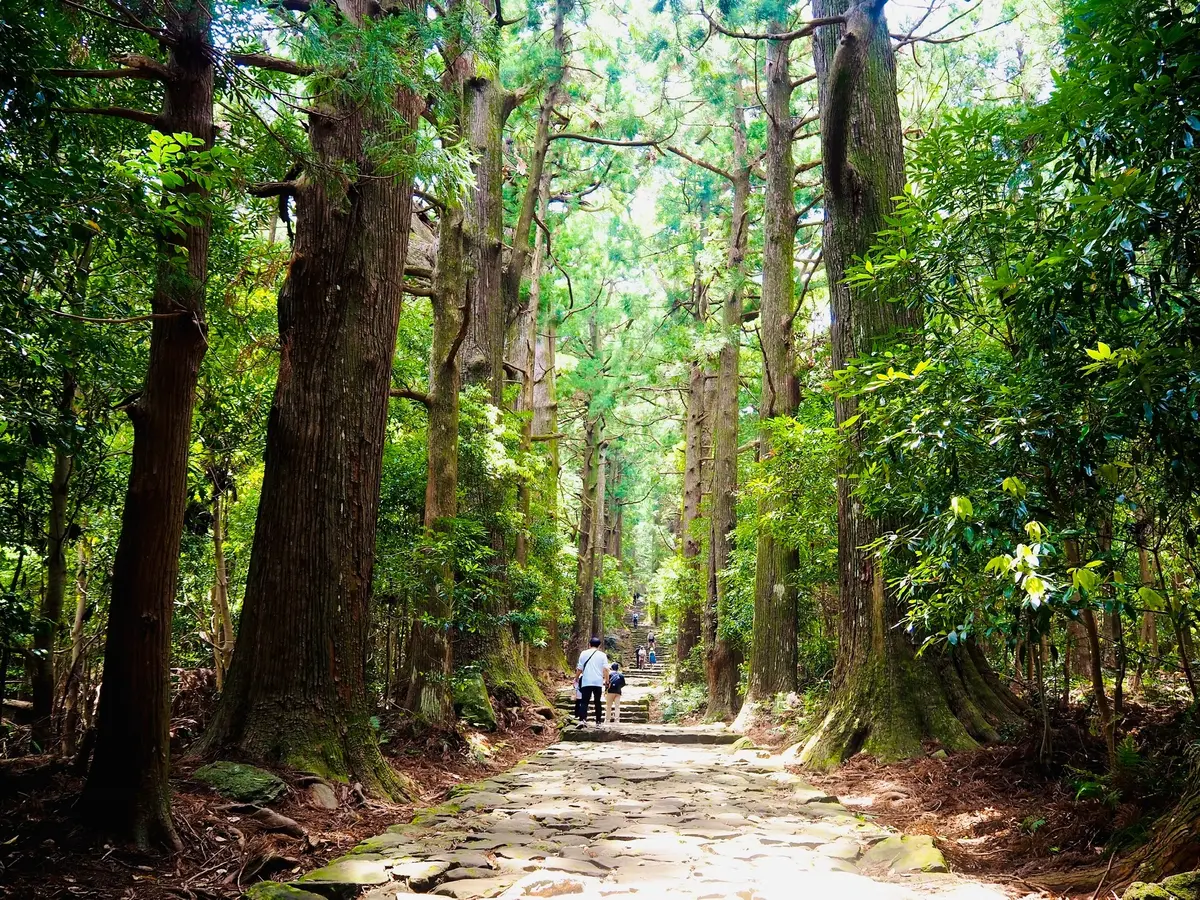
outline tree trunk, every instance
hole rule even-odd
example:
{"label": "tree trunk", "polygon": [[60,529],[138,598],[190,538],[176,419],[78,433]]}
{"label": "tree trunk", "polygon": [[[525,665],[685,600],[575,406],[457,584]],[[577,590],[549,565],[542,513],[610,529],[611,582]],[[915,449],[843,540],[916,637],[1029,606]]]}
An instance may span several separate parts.
{"label": "tree trunk", "polygon": [[711,720],[726,721],[736,715],[739,655],[734,645],[721,634],[721,623],[728,610],[727,592],[719,574],[728,564],[736,521],[739,421],[739,364],[745,260],[748,232],[747,205],[751,188],[740,72],[735,85],[733,132],[732,200],[729,244],[727,258],[733,281],[722,311],[723,344],[719,356],[716,392],[712,412],[713,455],[709,542],[703,631],[708,691],[707,715]]}
{"label": "tree trunk", "polygon": [[[379,796],[400,794],[400,782],[383,759],[370,723],[365,673],[370,624],[376,525],[391,376],[410,224],[411,177],[384,176],[370,148],[380,134],[410,142],[421,102],[407,89],[396,88],[394,117],[335,91],[314,99],[308,134],[320,166],[297,189],[297,229],[290,271],[278,298],[281,363],[268,425],[264,475],[239,634],[226,689],[205,741],[205,750],[357,781]],[[376,5],[359,0],[338,5],[342,13],[360,26]]]}
{"label": "tree trunk", "polygon": [[572,633],[567,655],[569,662],[587,647],[591,634],[592,608],[595,580],[594,555],[592,551],[594,532],[594,510],[599,459],[599,445],[602,422],[598,419],[594,420],[588,419],[585,423],[585,451],[581,471],[582,487],[580,497],[580,520],[577,551],[577,572]]}
{"label": "tree trunk", "polygon": [[441,217],[433,304],[434,320],[429,381],[427,472],[424,519],[429,558],[423,607],[413,617],[406,654],[408,691],[403,706],[434,728],[452,728],[455,721],[452,699],[453,650],[452,639],[454,580],[453,560],[435,548],[452,539],[452,523],[457,514],[459,387],[458,349],[464,335],[469,313],[466,296],[464,264],[463,211],[454,204],[448,204]]}
{"label": "tree trunk", "polygon": [[[766,60],[766,89],[767,140],[764,242],[759,330],[763,361],[760,446],[764,458],[773,453],[770,431],[772,420],[795,414],[798,399],[791,326],[794,283],[795,206],[793,185],[795,174],[792,149],[791,85],[789,59],[791,41],[767,41]],[[796,689],[797,629],[795,588],[790,582],[799,561],[795,549],[788,547],[768,523],[783,499],[768,496],[759,503],[760,530],[758,535],[750,674],[745,715],[750,715],[754,703]],[[781,22],[771,22],[769,32],[784,31]]]}
{"label": "tree trunk", "polygon": [[[838,530],[840,619],[838,656],[828,714],[806,743],[802,759],[821,768],[836,765],[860,750],[887,761],[922,754],[922,741],[933,739],[949,749],[966,749],[997,737],[996,725],[1016,719],[1013,703],[987,669],[983,654],[956,652],[939,662],[931,652],[918,657],[907,633],[896,626],[904,611],[886,586],[882,562],[868,546],[895,524],[868,518],[854,493],[852,472],[841,472],[838,481]],[[896,98],[895,57],[879,2],[851,6],[848,0],[817,0],[812,10],[816,17],[847,16],[846,24],[819,28],[812,39],[819,90],[825,207],[823,250],[831,298],[832,367],[842,369],[849,361],[881,349],[896,331],[920,327],[921,315],[889,302],[871,287],[849,286],[844,279],[855,258],[868,252],[905,183],[901,127]],[[839,426],[858,413],[855,399],[836,398],[835,415]]]}
{"label": "tree trunk", "polygon": [[[151,308],[161,316],[152,325],[147,370],[141,396],[127,407],[134,433],[131,466],[111,580],[111,599],[94,756],[82,799],[83,811],[105,832],[140,848],[181,846],[170,816],[169,758],[170,650],[173,602],[177,586],[179,551],[186,501],[191,422],[200,365],[206,349],[204,301],[210,226],[206,218],[199,224],[182,226],[182,234],[165,233],[158,239],[158,268]],[[211,11],[207,3],[185,2],[164,7],[164,25],[171,39],[161,115],[165,133],[189,133],[202,142],[201,149],[212,147],[214,74],[210,36]],[[185,190],[202,193],[194,184]]]}
{"label": "tree trunk", "polygon": [[466,209],[465,232],[470,274],[467,280],[467,295],[470,311],[466,335],[462,349],[462,378],[465,383],[482,384],[488,387],[493,405],[502,407],[505,382],[504,353],[506,318],[503,290],[503,127],[512,109],[512,98],[494,78],[484,77],[474,71],[464,84],[465,131],[474,157],[475,186]]}
{"label": "tree trunk", "polygon": [[706,422],[711,421],[711,416],[705,405],[705,393],[706,377],[705,368],[699,360],[692,362],[690,371],[685,428],[685,468],[683,476],[683,498],[681,532],[681,552],[688,579],[683,588],[683,609],[677,635],[676,658],[678,662],[677,683],[682,684],[685,678],[685,662],[701,639],[701,614],[703,583],[700,571],[702,542],[699,532],[701,525],[703,458],[706,454],[705,445]]}
{"label": "tree trunk", "polygon": [[[52,739],[55,685],[54,649],[61,626],[62,612],[68,578],[66,551],[68,520],[69,483],[73,465],[73,455],[61,445],[55,449],[53,471],[49,487],[50,503],[47,531],[46,586],[33,635],[32,674],[32,693],[33,709],[32,740],[42,750],[48,749]],[[64,377],[63,396],[60,411],[66,417],[75,398],[76,386],[74,377],[69,373]]]}
{"label": "tree trunk", "polygon": [[218,692],[222,692],[235,645],[235,634],[231,616],[227,568],[224,549],[225,533],[225,497],[227,472],[217,469],[215,461],[210,459],[209,474],[213,492],[212,506],[213,530],[214,582],[210,591],[212,607],[212,634],[217,687]]}
{"label": "tree trunk", "polygon": [[76,605],[71,634],[71,648],[70,665],[64,687],[64,722],[62,732],[62,754],[66,757],[72,757],[76,750],[76,738],[79,725],[79,709],[82,690],[82,675],[81,671],[84,643],[83,635],[87,612],[88,586],[87,552],[84,540],[80,540],[77,545],[75,593]]}
{"label": "tree trunk", "polygon": [[[604,573],[606,534],[605,524],[607,513],[607,443],[601,442],[598,448],[598,457],[595,496],[593,503],[593,536],[591,544],[593,580],[603,578]],[[600,593],[592,589],[591,634],[604,638],[603,600]]]}

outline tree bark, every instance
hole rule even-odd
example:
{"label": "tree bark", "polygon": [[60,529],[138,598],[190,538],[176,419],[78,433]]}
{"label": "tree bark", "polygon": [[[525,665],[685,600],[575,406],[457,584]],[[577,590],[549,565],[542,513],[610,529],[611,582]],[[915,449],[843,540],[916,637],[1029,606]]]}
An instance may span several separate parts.
{"label": "tree bark", "polygon": [[455,720],[452,702],[453,647],[451,636],[455,574],[451,560],[442,558],[434,547],[452,538],[452,524],[457,512],[459,407],[460,370],[457,356],[469,313],[464,266],[464,213],[454,202],[442,210],[435,282],[433,337],[430,362],[427,455],[427,478],[424,519],[429,558],[423,607],[415,612],[406,653],[408,690],[403,706],[434,728],[452,728]]}
{"label": "tree bark", "polygon": [[[591,544],[593,581],[603,578],[604,571],[606,540],[607,494],[607,476],[608,460],[607,443],[602,441],[598,447],[598,461],[596,465],[596,479],[595,498],[593,502],[593,535]],[[592,595],[591,626],[591,635],[604,638],[603,598],[600,593],[593,588]]]}
{"label": "tree bark", "polygon": [[[203,745],[208,754],[227,753],[269,765],[285,765],[337,778],[352,778],[376,795],[395,796],[403,792],[398,778],[383,759],[370,723],[365,673],[371,614],[371,590],[384,441],[411,212],[411,177],[383,175],[370,146],[381,136],[409,143],[421,102],[406,88],[396,87],[388,113],[334,91],[314,99],[308,127],[312,148],[324,173],[305,178],[297,188],[297,229],[290,271],[278,298],[281,363],[268,425],[264,475],[239,634],[226,689]],[[379,5],[357,0],[338,4],[341,14],[360,26]]]}
{"label": "tree bark", "polygon": [[701,640],[701,614],[703,583],[700,572],[702,540],[698,531],[701,525],[703,459],[706,454],[705,441],[706,422],[711,421],[711,416],[705,406],[706,371],[701,361],[695,360],[691,365],[686,405],[682,519],[681,524],[681,553],[688,579],[683,588],[683,608],[677,634],[676,657],[678,662],[677,681],[682,684],[685,677],[685,661]]}
{"label": "tree bark", "polygon": [[[840,618],[838,655],[828,713],[806,744],[801,759],[820,768],[836,765],[860,750],[887,761],[922,754],[922,741],[934,740],[950,750],[976,747],[976,740],[996,740],[996,726],[1017,716],[979,653],[950,652],[939,662],[931,652],[919,657],[905,630],[894,627],[904,612],[886,585],[881,560],[867,547],[895,525],[868,517],[854,493],[851,470],[838,477],[838,529]],[[896,331],[920,328],[921,314],[889,302],[872,288],[847,285],[844,279],[855,258],[868,252],[905,183],[902,137],[896,94],[895,59],[880,0],[871,0],[852,6],[849,0],[817,0],[813,8],[815,17],[846,16],[846,24],[820,27],[813,35],[813,51],[819,91],[825,207],[823,251],[830,289],[832,362],[835,369],[882,348]],[[839,426],[858,413],[854,398],[837,397],[834,415]]]}
{"label": "tree bark", "polygon": [[708,689],[708,718],[726,722],[737,713],[737,700],[739,653],[731,641],[721,633],[721,623],[728,610],[727,590],[719,575],[728,565],[736,519],[739,430],[739,363],[746,248],[748,240],[748,203],[751,187],[742,92],[739,75],[733,121],[733,142],[734,146],[731,214],[728,262],[733,281],[722,311],[723,344],[719,356],[716,394],[712,413],[713,447],[712,492],[703,635],[706,652],[706,673]]}
{"label": "tree bark", "polygon": [[568,661],[572,659],[587,646],[591,634],[593,597],[595,584],[595,575],[593,547],[594,533],[594,511],[599,460],[599,445],[603,422],[598,418],[587,420],[585,424],[585,451],[581,471],[582,487],[580,497],[580,520],[577,550],[577,572],[572,633],[568,650]]}
{"label": "tree bark", "polygon": [[[763,361],[760,446],[764,459],[772,453],[771,420],[795,414],[798,399],[791,325],[794,284],[795,207],[793,185],[795,174],[792,149],[791,85],[789,58],[791,41],[768,40],[766,55],[766,89],[767,141],[762,292],[759,327]],[[761,527],[758,535],[749,685],[744,711],[748,716],[755,703],[796,688],[797,646],[796,594],[791,579],[798,563],[798,555],[768,525]],[[759,522],[767,523],[782,500],[776,497],[765,497],[759,504]],[[767,31],[775,33],[785,30],[782,22],[772,22]]]}
{"label": "tree bark", "polygon": [[[127,408],[134,434],[131,467],[111,581],[111,599],[94,756],[82,798],[83,811],[102,830],[139,848],[180,846],[170,815],[169,756],[170,652],[172,608],[177,585],[180,545],[186,501],[191,424],[199,370],[207,345],[204,306],[210,227],[206,216],[199,224],[182,226],[182,233],[164,232],[157,243],[158,267],[151,309],[165,317],[155,319],[151,331],[148,366],[141,396]],[[163,24],[171,39],[161,115],[165,133],[188,133],[203,142],[198,150],[212,147],[214,73],[210,35],[211,13],[208,4],[187,0],[163,8]],[[202,195],[198,185],[184,189]]]}
{"label": "tree bark", "polygon": [[87,611],[88,591],[88,559],[84,539],[77,543],[75,588],[76,604],[71,633],[71,646],[70,665],[64,685],[64,708],[61,749],[64,757],[71,757],[75,754],[77,733],[79,726],[79,708],[81,697],[81,670],[84,642],[83,634]]}
{"label": "tree bark", "polygon": [[224,549],[225,533],[225,497],[228,473],[217,467],[215,460],[210,459],[209,474],[212,491],[214,582],[210,591],[212,610],[212,635],[217,691],[222,693],[232,657],[235,641],[235,634],[231,615],[227,567]]}

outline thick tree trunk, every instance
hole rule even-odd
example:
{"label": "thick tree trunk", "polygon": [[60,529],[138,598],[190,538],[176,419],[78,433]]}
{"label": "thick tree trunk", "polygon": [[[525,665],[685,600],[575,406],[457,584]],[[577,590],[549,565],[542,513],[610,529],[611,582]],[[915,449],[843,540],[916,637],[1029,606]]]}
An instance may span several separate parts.
{"label": "thick tree trunk", "polygon": [[452,698],[453,653],[451,635],[453,619],[454,572],[452,560],[443,558],[435,549],[438,543],[451,540],[451,523],[457,514],[459,387],[458,349],[465,333],[469,311],[465,292],[463,211],[451,203],[442,213],[435,278],[434,323],[430,365],[427,452],[427,478],[424,519],[430,559],[423,607],[415,611],[406,654],[408,691],[403,706],[434,728],[451,728],[455,722]]}
{"label": "thick tree trunk", "polygon": [[[210,228],[206,220],[160,238],[153,311],[162,315],[152,326],[147,371],[141,395],[127,408],[133,427],[134,441],[120,537],[113,564],[110,608],[94,757],[82,798],[83,811],[105,832],[141,848],[180,845],[170,815],[169,757],[170,649],[173,602],[177,586],[179,551],[186,501],[191,422],[200,365],[206,348],[204,306]],[[172,39],[161,115],[166,133],[189,133],[211,148],[213,137],[213,65],[210,40],[211,10],[205,3],[187,2],[165,7],[164,24]]]}
{"label": "thick tree trunk", "polygon": [[736,647],[721,633],[721,623],[728,610],[727,591],[719,575],[728,564],[736,521],[739,421],[739,363],[742,320],[742,301],[748,228],[747,205],[751,188],[740,78],[736,88],[738,106],[734,109],[733,134],[732,200],[728,260],[733,282],[722,310],[723,345],[719,357],[716,391],[712,412],[713,456],[709,543],[703,630],[708,691],[708,718],[725,722],[737,714],[737,699],[739,654]]}
{"label": "thick tree trunk", "polygon": [[[420,108],[417,97],[397,88],[394,103],[400,126],[356,99],[326,93],[333,107],[316,98],[308,127],[314,154],[323,164],[298,186],[296,239],[290,271],[278,299],[281,364],[268,425],[264,475],[238,640],[225,692],[205,740],[205,751],[356,780],[378,796],[398,795],[401,784],[382,757],[370,722],[365,677],[376,525],[390,385],[410,224],[411,180],[381,174],[370,147],[379,134],[408,141]],[[362,24],[372,5],[364,0],[339,6],[343,14]],[[335,180],[328,172],[355,173]]]}
{"label": "thick tree trunk", "polygon": [[[791,325],[794,287],[795,211],[793,185],[795,174],[792,149],[791,85],[789,59],[790,41],[766,41],[766,88],[767,142],[762,293],[759,329],[763,360],[760,447],[764,458],[772,453],[770,427],[772,420],[795,413],[798,398]],[[796,595],[791,579],[798,562],[797,555],[768,524],[781,499],[767,496],[759,504],[759,521],[764,523],[758,536],[749,686],[745,714],[751,714],[754,703],[796,688],[797,648]],[[784,31],[782,23],[772,21],[769,32]]]}
{"label": "thick tree trunk", "polygon": [[580,519],[577,550],[577,575],[573,614],[573,625],[567,654],[569,662],[587,646],[591,633],[593,596],[595,583],[594,555],[592,550],[594,535],[594,511],[598,474],[600,433],[602,428],[601,420],[589,420],[585,424],[585,450],[581,473],[582,485],[580,497]]}
{"label": "thick tree trunk", "polygon": [[470,311],[461,364],[463,382],[487,385],[494,406],[502,407],[505,382],[504,361],[506,318],[503,290],[503,129],[512,107],[512,98],[496,80],[473,73],[464,86],[465,131],[474,157],[475,187],[466,208],[465,231],[470,273],[467,282],[467,295]]}
{"label": "thick tree trunk", "polygon": [[[996,726],[1017,717],[979,653],[956,652],[938,663],[933,652],[918,657],[905,630],[894,627],[904,614],[895,596],[887,589],[880,559],[868,547],[892,525],[869,518],[854,493],[851,472],[842,472],[838,480],[838,529],[840,620],[838,654],[829,712],[803,748],[803,761],[818,766],[832,766],[861,750],[887,761],[921,754],[923,740],[933,739],[950,749],[966,749],[997,737]],[[832,367],[840,369],[853,359],[880,349],[897,330],[920,327],[920,313],[892,304],[869,288],[847,285],[844,280],[852,261],[869,250],[905,183],[901,128],[896,98],[895,58],[879,0],[852,6],[848,0],[817,0],[812,10],[816,17],[847,16],[846,25],[820,27],[812,40],[818,77],[826,215],[822,248],[831,292]],[[838,425],[857,415],[856,400],[842,397],[834,401]]]}

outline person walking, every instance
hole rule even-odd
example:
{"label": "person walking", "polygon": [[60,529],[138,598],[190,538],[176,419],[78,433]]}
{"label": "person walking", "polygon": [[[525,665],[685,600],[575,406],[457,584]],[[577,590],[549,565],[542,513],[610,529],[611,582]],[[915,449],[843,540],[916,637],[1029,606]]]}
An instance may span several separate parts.
{"label": "person walking", "polygon": [[636,660],[636,667],[639,669],[643,668],[645,664],[645,650],[640,644],[636,650],[635,656]]}
{"label": "person walking", "polygon": [[596,725],[602,724],[601,696],[610,671],[610,662],[601,647],[601,639],[594,635],[590,640],[590,648],[581,653],[576,669],[576,679],[582,695],[580,706],[580,728],[586,724],[588,705],[594,700]]}
{"label": "person walking", "polygon": [[605,723],[610,724],[620,724],[620,711],[621,693],[626,683],[624,675],[620,672],[620,664],[614,661],[611,665],[611,670],[608,676],[607,691],[605,698],[606,709],[605,714]]}
{"label": "person walking", "polygon": [[639,621],[639,616],[637,612],[632,613],[632,620],[633,628],[637,629]]}
{"label": "person walking", "polygon": [[649,664],[656,664],[656,639],[654,633],[650,632],[647,639]]}

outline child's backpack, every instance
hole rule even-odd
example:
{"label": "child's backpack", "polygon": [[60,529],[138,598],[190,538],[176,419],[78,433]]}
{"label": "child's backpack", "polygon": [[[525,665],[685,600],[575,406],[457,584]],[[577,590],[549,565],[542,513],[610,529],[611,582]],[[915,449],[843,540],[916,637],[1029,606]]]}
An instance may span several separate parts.
{"label": "child's backpack", "polygon": [[620,693],[625,685],[626,681],[624,675],[619,672],[615,672],[610,675],[609,686],[609,691],[615,693]]}

